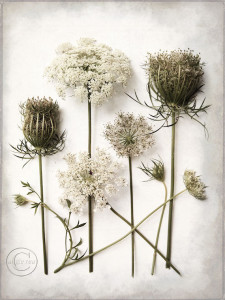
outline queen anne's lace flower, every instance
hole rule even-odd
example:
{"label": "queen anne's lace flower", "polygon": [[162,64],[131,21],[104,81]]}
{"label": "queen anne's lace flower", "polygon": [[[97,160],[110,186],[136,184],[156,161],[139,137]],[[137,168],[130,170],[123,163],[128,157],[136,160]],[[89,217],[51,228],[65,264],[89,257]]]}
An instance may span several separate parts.
{"label": "queen anne's lace flower", "polygon": [[184,183],[189,193],[196,198],[202,200],[206,199],[205,188],[206,188],[205,184],[201,181],[199,176],[197,176],[195,171],[190,170],[186,170],[183,177]]}
{"label": "queen anne's lace flower", "polygon": [[68,170],[63,172],[59,171],[58,176],[60,185],[64,190],[63,198],[60,198],[60,204],[66,205],[66,198],[71,202],[70,210],[75,213],[82,213],[82,212],[88,201],[88,196],[92,196],[95,204],[95,209],[100,209],[105,208],[108,204],[108,198],[115,194],[120,186],[125,186],[126,182],[124,178],[117,175],[120,168],[120,164],[112,161],[110,155],[103,150],[97,149],[95,155],[90,158],[88,152],[81,152],[77,158],[72,154],[68,154],[65,158],[68,165]]}
{"label": "queen anne's lace flower", "polygon": [[146,119],[142,116],[135,117],[132,113],[119,113],[113,124],[109,123],[107,125],[104,133],[105,137],[111,144],[119,156],[138,156],[154,144],[154,140],[151,133],[153,128],[147,123]]}
{"label": "queen anne's lace flower", "polygon": [[69,43],[65,43],[59,46],[56,51],[58,55],[54,60],[51,65],[47,67],[45,74],[49,79],[55,83],[57,91],[60,97],[65,98],[67,89],[72,88],[74,95],[82,101],[89,99],[93,103],[98,105],[101,104],[111,96],[113,92],[114,84],[121,84],[125,86],[131,74],[130,63],[128,58],[120,51],[116,50],[114,51],[109,47],[103,44],[99,44],[93,39],[83,38],[78,41],[77,47]]}

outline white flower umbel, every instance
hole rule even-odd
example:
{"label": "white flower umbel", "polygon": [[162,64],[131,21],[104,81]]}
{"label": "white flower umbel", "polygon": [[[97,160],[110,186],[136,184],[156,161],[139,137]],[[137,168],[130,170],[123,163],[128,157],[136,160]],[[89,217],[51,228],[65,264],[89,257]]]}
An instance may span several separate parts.
{"label": "white flower umbel", "polygon": [[202,200],[206,199],[205,188],[206,188],[205,184],[201,181],[200,177],[196,175],[196,172],[192,170],[186,170],[184,173],[183,177],[184,183],[189,193],[196,198],[200,200]]}
{"label": "white flower umbel", "polygon": [[131,76],[130,61],[121,51],[115,50],[103,44],[98,43],[93,39],[87,38],[83,38],[78,41],[77,46],[67,43],[61,45],[56,49],[57,56],[50,65],[46,68],[45,75],[49,80],[54,82],[58,93],[60,97],[65,98],[67,89],[69,88],[73,90],[75,96],[79,98],[82,101],[89,100],[91,103],[99,105],[111,97],[112,95],[115,84],[121,84],[122,86],[126,86],[127,80]]}
{"label": "white flower umbel", "polygon": [[128,157],[138,156],[153,145],[154,141],[153,137],[151,133],[152,132],[152,128],[143,116],[136,117],[130,113],[119,113],[113,124],[109,123],[107,125],[104,133],[105,137],[111,144],[119,156],[123,156]]}
{"label": "white flower umbel", "polygon": [[[70,208],[72,212],[80,214],[88,203],[88,196],[92,196],[94,200],[95,209],[101,209],[108,206],[108,199],[117,192],[120,186],[126,186],[125,178],[117,176],[120,169],[120,165],[118,162],[114,162],[108,153],[104,150],[97,149],[95,155],[90,158],[88,152],[83,152],[79,153],[78,157],[72,154],[68,154],[65,158],[68,166],[68,171],[59,171],[58,176],[60,185],[64,190],[63,199],[67,199],[71,201],[71,205]],[[61,197],[60,204],[64,203]]]}

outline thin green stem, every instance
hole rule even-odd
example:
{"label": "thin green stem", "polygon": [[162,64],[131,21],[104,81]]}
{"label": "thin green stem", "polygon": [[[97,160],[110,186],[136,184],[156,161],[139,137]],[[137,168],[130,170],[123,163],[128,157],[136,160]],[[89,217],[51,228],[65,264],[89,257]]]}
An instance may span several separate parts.
{"label": "thin green stem", "polygon": [[[126,234],[117,240],[110,244],[88,255],[83,257],[80,259],[76,261],[68,263],[63,266],[66,267],[75,264],[84,260],[85,260],[91,256],[93,256],[107,249],[123,240],[128,236],[134,231],[145,221],[152,215],[156,212],[167,203],[172,200],[171,199],[171,198],[159,206],[150,213],[135,226]],[[185,189],[173,196],[173,199],[186,191],[188,189]]]}
{"label": "thin green stem", "polygon": [[66,237],[68,232],[69,236],[70,247],[68,251],[66,251],[65,257],[61,265],[55,270],[55,274],[56,273],[62,269],[63,269],[66,263],[69,258],[72,251],[73,244],[72,240],[72,236],[70,230],[68,226],[69,224],[69,219],[68,221],[68,225],[67,225],[65,220],[61,217],[47,205],[44,203],[42,203],[42,207],[40,208],[45,208],[47,209],[55,215],[60,221],[63,224],[66,231]]}
{"label": "thin green stem", "polygon": [[[132,169],[132,159],[129,155],[129,171],[130,189],[130,199],[131,217],[131,229],[135,228],[134,227],[134,215],[133,198],[133,186]],[[132,271],[132,277],[134,277],[134,242],[135,244],[134,237],[134,230],[131,235],[131,248],[132,252],[131,253]]]}
{"label": "thin green stem", "polygon": [[171,256],[172,236],[172,225],[173,209],[173,205],[174,185],[174,176],[175,156],[175,119],[176,117],[175,112],[172,112],[172,124],[174,124],[172,127],[171,146],[171,177],[170,196],[171,200],[169,204],[169,210],[168,225],[168,229],[167,248],[167,259],[166,268],[170,268],[170,264],[169,263],[171,260]]}
{"label": "thin green stem", "polygon": [[[147,242],[166,262],[166,258],[162,253],[162,252],[155,247],[152,242],[149,241],[139,230],[140,229],[135,229],[135,232]],[[131,226],[131,223],[124,217],[120,214],[112,207],[110,207],[110,210],[121,219],[130,226]],[[172,269],[180,275],[181,275],[181,274],[173,264],[172,263],[170,264]]]}
{"label": "thin green stem", "polygon": [[[93,218],[92,207],[92,198],[90,195],[88,198],[88,208],[89,224],[89,253],[90,255],[93,251],[93,220],[92,216]],[[89,260],[89,272],[93,272],[93,257],[90,257]]]}
{"label": "thin green stem", "polygon": [[[160,220],[157,233],[155,245],[155,250],[153,256],[152,270],[151,274],[153,275],[154,273],[156,260],[157,252],[158,244],[159,238],[162,222],[163,219],[166,206],[167,196],[167,187],[164,181],[161,183],[163,183],[165,190],[165,203],[162,210],[160,218]],[[171,264],[170,265],[171,267]]]}
{"label": "thin green stem", "polygon": [[[93,200],[91,196],[88,196],[88,209],[89,227],[88,225],[89,231],[89,253],[90,255],[93,251],[93,210],[92,205]],[[89,100],[90,97],[88,97],[88,153],[90,158],[91,156],[91,119],[92,121],[91,114],[91,103]],[[93,258],[91,255],[89,258],[89,272],[93,272]]]}
{"label": "thin green stem", "polygon": [[[65,240],[65,250],[67,254],[67,235],[68,233],[66,229]],[[68,221],[67,222],[67,226],[69,226],[70,219],[71,215],[71,211],[69,211]]]}
{"label": "thin green stem", "polygon": [[[56,269],[57,272],[62,269],[64,268],[65,264],[70,257],[71,252],[72,252],[73,245],[72,236],[69,227],[69,222],[71,214],[71,212],[69,213],[69,217],[67,223],[66,220],[61,217],[46,204],[44,202],[40,201],[39,203],[35,201],[27,199],[28,202],[34,203],[41,206],[41,210],[43,207],[43,209],[45,208],[54,214],[60,221],[63,225],[66,231],[66,237],[68,232],[69,236],[70,247],[69,250],[66,250],[65,258],[64,258],[63,262],[60,267]],[[35,192],[39,198],[41,198],[38,194],[38,193]]]}
{"label": "thin green stem", "polygon": [[91,144],[92,134],[91,129],[92,125],[91,127],[92,122],[90,121],[92,121],[91,114],[91,103],[88,99],[88,153],[90,158],[91,156]]}
{"label": "thin green stem", "polygon": [[[42,236],[43,252],[44,268],[44,272],[47,276],[48,272],[48,268],[47,253],[46,248],[45,231],[45,225],[44,212],[44,208],[42,205],[41,209],[41,213],[42,231]],[[42,203],[44,203],[43,188],[43,183],[42,166],[42,157],[40,149],[38,154],[39,158],[39,168],[40,186],[40,199]]]}

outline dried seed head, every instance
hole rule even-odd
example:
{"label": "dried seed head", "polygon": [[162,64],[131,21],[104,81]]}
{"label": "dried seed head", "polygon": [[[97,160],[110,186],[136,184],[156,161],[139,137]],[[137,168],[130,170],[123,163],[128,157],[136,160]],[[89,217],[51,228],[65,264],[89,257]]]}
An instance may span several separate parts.
{"label": "dried seed head", "polygon": [[199,91],[203,84],[202,78],[204,73],[203,68],[204,63],[201,62],[200,54],[194,54],[192,50],[179,50],[181,49],[169,52],[166,51],[148,55],[146,66],[149,79],[149,86],[157,95],[157,99],[163,104],[167,106],[172,110],[180,110],[185,108],[194,101],[197,92]]}
{"label": "dried seed head", "polygon": [[56,134],[57,134],[59,118],[58,104],[51,99],[43,98],[36,98],[38,99],[33,98],[28,100],[21,105],[21,113],[23,117],[23,127],[22,127],[24,135],[27,141],[28,141],[36,148],[47,148],[50,143],[52,139],[54,139]]}
{"label": "dried seed head", "polygon": [[202,200],[206,199],[205,188],[206,188],[205,184],[201,181],[199,176],[196,176],[196,172],[191,170],[186,170],[183,177],[184,183],[189,193],[196,198]]}

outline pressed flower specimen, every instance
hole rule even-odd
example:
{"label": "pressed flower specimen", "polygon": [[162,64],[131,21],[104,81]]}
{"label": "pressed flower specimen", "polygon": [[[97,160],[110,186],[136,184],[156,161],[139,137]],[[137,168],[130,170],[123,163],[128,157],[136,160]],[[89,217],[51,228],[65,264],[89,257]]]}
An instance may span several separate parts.
{"label": "pressed flower specimen", "polygon": [[[68,88],[73,91],[74,96],[83,101],[88,101],[88,152],[90,158],[91,156],[91,138],[92,124],[91,119],[92,104],[99,105],[106,101],[112,96],[114,87],[117,85],[125,86],[131,74],[130,64],[129,60],[121,51],[115,50],[103,44],[97,43],[94,39],[86,38],[81,38],[75,46],[69,43],[65,43],[59,46],[57,50],[56,49],[57,56],[47,68],[45,74],[55,85],[58,93],[62,98],[66,98],[66,91]],[[93,220],[92,213],[94,200],[89,196],[88,202],[89,230],[89,253],[93,253]],[[93,257],[90,257],[89,262],[89,271],[93,273]]]}
{"label": "pressed flower specimen", "polygon": [[[197,103],[197,96],[204,84],[203,81],[203,69],[204,63],[201,62],[201,58],[199,54],[194,54],[193,50],[187,50],[175,50],[170,52],[164,51],[160,51],[154,54],[149,54],[146,63],[146,70],[148,78],[148,83],[147,87],[151,103],[152,104],[145,103],[143,104],[154,110],[155,114],[150,116],[151,119],[164,122],[161,127],[172,127],[171,146],[171,177],[170,196],[172,198],[174,194],[175,180],[175,126],[181,116],[186,115],[201,124],[207,133],[206,126],[198,119],[199,113],[204,112],[208,109],[209,105],[204,105],[204,99],[199,106]],[[167,262],[166,267],[170,267],[169,263],[171,259],[172,232],[173,204],[173,199],[172,199],[169,206],[168,230],[167,253]],[[139,103],[142,104],[136,93],[136,98],[130,97]]]}
{"label": "pressed flower specimen", "polygon": [[[129,169],[130,189],[130,199],[131,221],[131,230],[134,226],[134,216],[133,193],[133,189],[132,166],[132,158],[141,154],[146,150],[150,148],[154,143],[152,135],[151,136],[152,128],[147,122],[143,116],[136,117],[132,114],[128,113],[119,113],[113,124],[109,123],[106,126],[104,134],[106,139],[109,141],[116,152],[120,156],[128,158]],[[132,233],[132,244],[131,242],[132,250],[132,276],[134,276],[134,230]]]}
{"label": "pressed flower specimen", "polygon": [[[42,164],[42,156],[53,155],[64,148],[64,132],[60,137],[58,134],[59,128],[59,108],[57,103],[50,98],[49,99],[45,98],[36,98],[29,99],[21,105],[22,125],[22,129],[25,139],[20,141],[20,144],[16,147],[12,147],[16,153],[17,157],[24,159],[28,162],[37,155],[39,159],[40,194],[40,199],[41,203],[44,203],[43,187]],[[44,207],[42,204],[41,209],[42,239],[43,243],[44,270],[44,274],[48,274],[48,268],[46,247],[45,230]],[[19,204],[19,198],[22,202],[22,198],[17,197],[17,201]]]}
{"label": "pressed flower specimen", "polygon": [[[177,51],[165,52],[161,52],[154,55],[149,54],[148,66],[149,84],[149,91],[153,90],[156,96],[156,100],[160,102],[160,107],[157,111],[158,115],[166,113],[164,116],[166,123],[169,116],[171,116],[172,133],[171,142],[171,178],[170,197],[172,198],[174,194],[175,156],[175,125],[177,121],[182,114],[185,114],[197,121],[198,113],[205,112],[208,106],[204,106],[204,100],[198,108],[196,105],[196,97],[198,93],[203,85],[203,63],[201,62],[201,58],[199,54],[195,54],[190,50],[185,51],[179,50]],[[172,222],[173,203],[171,199],[169,208],[168,231],[167,256],[169,262],[171,258]],[[167,263],[167,267],[169,268],[169,264]]]}

